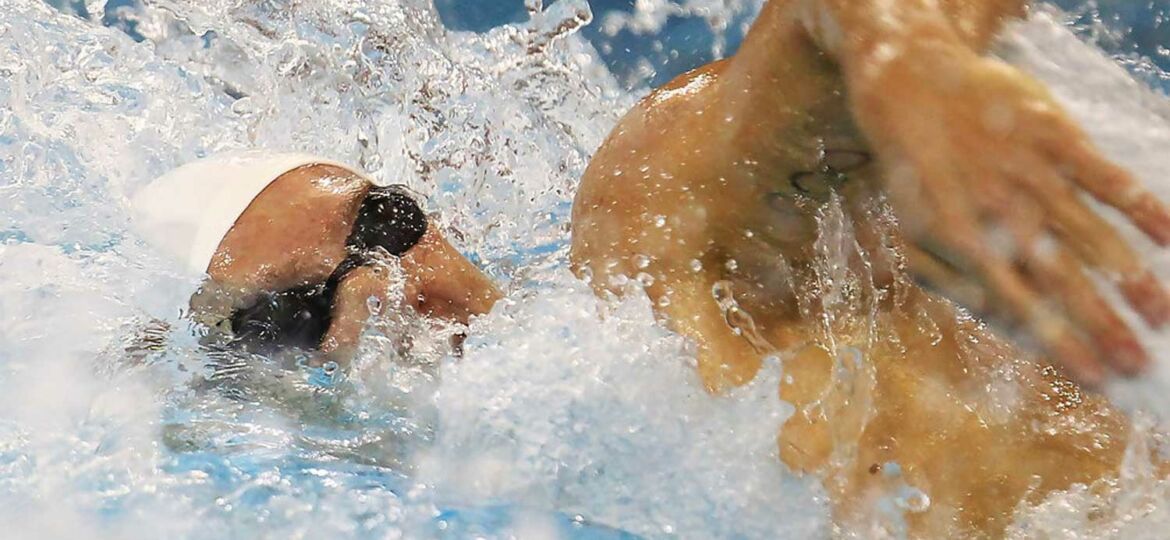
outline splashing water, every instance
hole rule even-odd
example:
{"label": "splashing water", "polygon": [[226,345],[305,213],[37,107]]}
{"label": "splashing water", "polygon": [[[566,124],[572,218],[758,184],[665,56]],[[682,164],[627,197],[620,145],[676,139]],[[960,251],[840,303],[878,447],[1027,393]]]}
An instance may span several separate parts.
{"label": "splashing water", "polygon": [[[776,458],[776,431],[792,410],[775,395],[782,368],[769,364],[757,381],[724,397],[707,396],[694,374],[694,347],[656,322],[644,295],[600,301],[565,269],[568,213],[575,187],[594,148],[642,91],[625,91],[577,31],[593,19],[585,0],[531,3],[530,20],[477,34],[446,31],[429,0],[370,3],[215,0],[199,3],[158,0],[120,14],[144,41],[28,0],[2,0],[0,9],[0,315],[0,519],[9,538],[196,538],[305,537],[422,538],[822,537],[830,534],[826,501],[816,481],[787,473]],[[380,181],[405,183],[423,193],[457,246],[508,286],[508,299],[471,326],[462,360],[451,359],[444,337],[458,330],[407,317],[392,318],[369,332],[353,370],[285,369],[272,361],[218,356],[199,348],[178,311],[197,279],[148,249],[127,227],[127,197],[173,166],[219,151],[254,147],[305,151],[356,164]],[[1055,13],[1040,13],[1013,31],[1003,54],[1047,80],[1106,150],[1170,199],[1165,143],[1170,142],[1170,117],[1165,98],[1135,83],[1108,58],[1075,40]],[[1074,489],[1021,512],[1013,533],[1023,537],[1156,537],[1170,520],[1165,483],[1151,481],[1133,457],[1124,476],[1105,490]],[[684,3],[646,2],[631,16],[600,21],[604,31],[656,32],[670,13],[704,17],[720,35],[760,2],[692,0]],[[1120,383],[1110,394],[1125,406],[1167,418],[1170,369],[1163,363],[1147,381]],[[905,487],[890,496],[893,512],[915,511],[930,503],[928,495]],[[408,358],[387,335],[417,335]],[[1155,351],[1170,350],[1167,335],[1147,333]],[[1120,502],[1103,518],[1090,517],[1105,501]],[[1156,254],[1157,270],[1170,278],[1170,260]],[[106,2],[84,2],[89,13],[102,13]],[[1151,443],[1139,434],[1133,448]]]}

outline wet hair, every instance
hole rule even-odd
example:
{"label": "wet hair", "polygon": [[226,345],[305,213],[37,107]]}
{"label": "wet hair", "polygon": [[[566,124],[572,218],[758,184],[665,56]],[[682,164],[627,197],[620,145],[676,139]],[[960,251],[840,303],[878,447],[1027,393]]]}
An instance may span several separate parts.
{"label": "wet hair", "polygon": [[315,350],[331,324],[333,298],[340,283],[349,272],[374,261],[373,251],[380,247],[393,256],[401,256],[418,244],[427,229],[427,217],[411,193],[401,186],[372,187],[362,202],[346,244],[349,254],[324,282],[304,285],[277,292],[262,292],[252,306],[235,311],[231,318],[235,346],[254,353],[269,354],[288,346],[309,350]]}
{"label": "wet hair", "polygon": [[391,186],[375,186],[370,189],[361,204],[351,232],[347,240],[347,247],[354,253],[367,253],[378,247],[385,249],[390,255],[401,256],[418,243],[427,230],[427,217],[413,196],[402,186]]}

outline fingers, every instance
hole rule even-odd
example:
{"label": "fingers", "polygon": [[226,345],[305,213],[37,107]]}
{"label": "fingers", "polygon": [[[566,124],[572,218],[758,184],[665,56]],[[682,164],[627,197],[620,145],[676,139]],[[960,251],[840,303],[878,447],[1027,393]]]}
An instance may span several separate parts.
{"label": "fingers", "polygon": [[1080,269],[1079,261],[1069,252],[1053,242],[1043,243],[1022,239],[1023,245],[1021,265],[1041,293],[1051,298],[1059,298],[1068,316],[1080,326],[1094,341],[1102,359],[1112,368],[1125,375],[1134,375],[1142,371],[1149,363],[1149,358],[1136,336],[1114,309],[1099,293],[1094,285]]}
{"label": "fingers", "polygon": [[[1057,161],[1071,166],[1070,176],[1079,186],[1102,202],[1119,210],[1136,226],[1157,243],[1162,246],[1170,245],[1170,212],[1160,200],[1134,180],[1131,174],[1102,156],[1074,125],[1065,129],[1057,129],[1061,136],[1048,139],[1045,143],[1046,150]],[[1076,143],[1069,145],[1069,131],[1077,135]]]}
{"label": "fingers", "polygon": [[[1070,319],[1049,305],[1038,291],[1018,273],[1011,262],[986,253],[981,255],[978,264],[981,268],[993,290],[998,292],[997,299],[1006,318],[1020,327],[1040,342],[1040,346],[1075,379],[1088,386],[1097,386],[1105,379],[1106,371],[1095,348],[1077,330]],[[1054,282],[1053,290],[1067,291]],[[1058,273],[1049,270],[1050,277]]]}
{"label": "fingers", "polygon": [[[1033,199],[1044,208],[1048,216],[1047,225],[1060,235],[1061,241],[1075,251],[1085,263],[1113,278],[1132,307],[1151,325],[1160,326],[1170,320],[1170,295],[1143,266],[1138,255],[1111,225],[1085,204],[1072,189],[1071,184],[1047,168],[1031,163],[1019,176],[1019,184],[1027,187]],[[1079,261],[1069,261],[1080,267]]]}
{"label": "fingers", "polygon": [[928,242],[907,245],[905,249],[907,262],[912,276],[919,285],[951,299],[977,314],[985,312],[987,308],[987,295],[983,288],[962,271],[961,267],[951,260],[946,252]]}
{"label": "fingers", "polygon": [[907,249],[907,257],[916,278],[927,287],[932,288],[973,310],[1000,316],[1012,327],[1018,327],[1038,340],[1040,346],[1074,378],[1089,386],[1099,385],[1107,374],[1107,367],[1124,374],[1136,374],[1148,365],[1149,359],[1135,335],[1082,271],[1083,263],[1038,226],[1038,218],[1021,220],[1021,216],[1038,216],[1018,199],[1016,204],[985,208],[984,216],[997,227],[1009,230],[1011,237],[1000,241],[1015,245],[1014,249],[995,251],[980,236],[989,226],[975,226],[960,220],[948,221],[931,228],[938,236],[937,240],[921,239]]}
{"label": "fingers", "polygon": [[1170,295],[1158,279],[1148,270],[1125,278],[1117,284],[1127,302],[1153,326],[1161,326],[1170,320]]}
{"label": "fingers", "polygon": [[[978,171],[978,178],[994,179],[984,185],[999,185],[993,180],[1007,172],[1013,180],[1012,185],[1026,189],[1022,192],[1018,189],[1011,197],[1012,201],[1025,199],[1036,202],[1046,215],[1044,226],[1058,233],[1061,242],[1071,248],[1089,266],[1100,271],[1116,283],[1130,305],[1152,326],[1161,326],[1170,320],[1170,295],[1143,265],[1140,257],[1111,225],[1081,199],[1074,183],[1058,173],[1047,159],[1005,148],[998,154],[1007,156],[995,167],[980,163],[969,163],[969,169]],[[1048,141],[1060,136],[1064,141],[1071,135],[1083,139],[1078,127],[1070,124],[1058,113],[1049,113],[1039,118],[1042,132],[1038,136],[1041,141]],[[1075,152],[1079,157],[1091,156],[1098,170],[1113,171],[1114,178],[1121,178],[1128,189],[1133,189],[1134,183],[1125,172],[1103,159],[1090,147],[1087,152]],[[1016,223],[1021,212],[1017,211],[1002,218],[1006,223]],[[1004,208],[1009,203],[994,201],[992,208]],[[970,134],[962,134],[965,144],[973,144]]]}
{"label": "fingers", "polygon": [[[1053,307],[1061,309],[1061,318],[1066,319],[1056,331],[1089,336],[1094,346],[1090,348],[1074,340],[1061,344],[1043,343],[1050,354],[1058,354],[1076,379],[1092,384],[1103,374],[1102,363],[1116,371],[1128,375],[1137,374],[1149,364],[1149,358],[1134,333],[1116,311],[1102,296],[1083,270],[1086,263],[1127,276],[1145,276],[1149,273],[1132,271],[1140,264],[1137,256],[1109,225],[1092,211],[1075,195],[1070,184],[1053,173],[1034,165],[1028,169],[1032,174],[1011,184],[1025,187],[1008,200],[1001,199],[985,213],[993,222],[1010,231],[1015,249],[1009,250],[1026,282]],[[1133,282],[1152,299],[1165,299],[1159,284],[1151,278]],[[1166,302],[1132,302],[1149,319],[1165,312]],[[1062,232],[1061,243],[1051,235],[1052,231]],[[1080,259],[1065,247],[1079,248]]]}
{"label": "fingers", "polygon": [[[1011,326],[1020,328],[1040,342],[1040,346],[1067,370],[1068,374],[1087,385],[1099,385],[1107,374],[1096,347],[1081,334],[1082,327],[1100,343],[1126,350],[1119,366],[1125,373],[1141,368],[1146,360],[1137,342],[1080,271],[1082,265],[1070,255],[1062,255],[1063,267],[1040,257],[1046,252],[1063,254],[1058,245],[1049,245],[1047,250],[1032,240],[1041,236],[1043,216],[1023,197],[1010,198],[1001,176],[983,176],[979,192],[950,199],[964,201],[965,205],[936,215],[927,235],[919,235],[918,242],[906,253],[917,278],[971,309],[1000,316]],[[1071,300],[1063,307],[1078,315],[1071,318],[1064,315],[1045,299],[1067,297]],[[1010,237],[996,240],[986,239],[985,231],[1006,229]],[[990,227],[975,220],[972,211],[995,218]],[[1020,258],[1030,261],[1031,276],[1021,271]],[[956,188],[953,182],[940,182],[932,187]],[[1004,244],[1014,245],[1014,249],[1003,249]],[[1037,285],[1045,280],[1049,285]]]}
{"label": "fingers", "polygon": [[[1133,331],[1099,292],[1087,272],[1090,268],[1112,278],[1131,305],[1149,322],[1156,325],[1170,320],[1170,295],[1145,267],[1141,255],[1135,252],[1112,226],[1082,199],[1080,189],[1116,209],[1159,245],[1170,245],[1170,210],[1119,167],[1102,157],[1079,128],[1065,116],[1042,88],[1029,86],[1030,78],[989,71],[959,107],[941,104],[933,111],[946,122],[923,114],[911,115],[911,121],[895,122],[877,142],[887,141],[890,147],[879,148],[890,167],[886,185],[906,232],[917,244],[906,252],[914,275],[974,309],[993,309],[1037,340],[1072,376],[1089,385],[1100,384],[1108,368],[1131,374],[1141,370],[1149,360]],[[905,174],[898,165],[907,164],[914,174]],[[1006,231],[1008,240],[993,237]]]}
{"label": "fingers", "polygon": [[1068,371],[1069,375],[1089,386],[1099,385],[1107,373],[1094,347],[1082,337],[1070,320],[1051,307],[1036,289],[1018,272],[1015,263],[975,243],[967,252],[967,259],[986,284],[988,290],[992,292],[994,301],[987,304],[1014,326],[1019,327],[1039,341],[1041,347]]}

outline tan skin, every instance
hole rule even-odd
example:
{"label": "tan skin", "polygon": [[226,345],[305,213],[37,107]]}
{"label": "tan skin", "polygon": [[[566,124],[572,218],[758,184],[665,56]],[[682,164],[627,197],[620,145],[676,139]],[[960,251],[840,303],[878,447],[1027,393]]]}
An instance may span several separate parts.
{"label": "tan skin", "polygon": [[[798,409],[778,438],[781,459],[795,471],[820,475],[830,491],[836,520],[869,531],[876,499],[903,481],[930,494],[929,509],[906,515],[913,537],[999,536],[1020,501],[1037,502],[1054,490],[1116,476],[1129,436],[1128,419],[1108,405],[904,278],[902,268],[974,309],[997,315],[1014,329],[1033,338],[1072,375],[1095,384],[1109,371],[1134,374],[1149,361],[1129,329],[1098,294],[1084,271],[1099,271],[1119,284],[1136,309],[1154,324],[1166,320],[1166,294],[1116,232],[1076,197],[1080,189],[1118,208],[1157,242],[1170,238],[1170,220],[1161,205],[1098,153],[1034,80],[980,54],[1005,19],[1023,12],[1021,1],[830,0],[770,0],[735,57],[687,73],[648,97],[626,115],[592,159],[573,206],[572,266],[599,291],[618,292],[622,277],[645,273],[646,291],[672,326],[697,342],[700,378],[712,393],[752,381],[767,354],[780,354],[786,377],[779,394]],[[847,266],[835,282],[849,301],[826,304],[816,215],[830,215],[835,203],[850,221],[858,243],[846,250]],[[1005,258],[981,232],[996,226],[1008,230],[1018,258]],[[887,223],[876,209],[883,193],[901,223]],[[970,112],[992,105],[999,107],[991,122]],[[901,466],[901,477],[890,478],[890,462]],[[1041,237],[1049,243],[1044,254],[1033,249]],[[850,168],[846,181],[832,172]]]}
{"label": "tan skin", "polygon": [[[1019,0],[770,0],[735,58],[701,67],[657,91],[628,113],[590,163],[574,205],[571,262],[600,293],[626,277],[645,273],[659,313],[699,345],[699,376],[716,393],[754,379],[766,354],[781,354],[786,377],[779,395],[797,407],[778,438],[780,457],[791,469],[823,477],[839,523],[869,531],[876,499],[903,482],[930,494],[930,507],[906,516],[913,537],[1001,535],[1019,501],[1037,502],[1052,491],[1117,475],[1130,425],[1122,414],[902,277],[905,270],[972,308],[1000,316],[1009,325],[1034,339],[1072,375],[1095,384],[1109,371],[1134,374],[1148,361],[1132,334],[1086,279],[1088,269],[1112,278],[1150,323],[1167,319],[1167,296],[1116,232],[1076,198],[1079,189],[1115,206],[1159,243],[1170,238],[1170,216],[1125,173],[1104,159],[1033,80],[981,54],[1006,17],[1021,13]],[[316,165],[290,171],[261,194],[225,238],[209,270],[208,292],[191,300],[196,312],[223,313],[246,304],[255,293],[324,279],[344,256],[344,241],[366,185],[346,169]],[[500,294],[483,275],[454,251],[433,228],[403,259],[408,297],[422,313],[459,320],[488,310]],[[370,295],[385,300],[389,272],[373,266],[350,273],[336,296],[334,323],[320,348],[334,358],[349,358],[365,320]],[[846,302],[822,302],[830,288],[817,272],[825,260],[816,247],[818,215],[829,216],[837,204],[857,239],[836,282]],[[1007,230],[1017,249],[1015,259],[1005,258],[981,232],[994,226]],[[896,211],[898,227],[876,210],[883,194]],[[1031,249],[1039,237],[1051,241],[1044,254]],[[1043,300],[1055,300],[1056,311],[1039,308]],[[848,169],[846,181],[833,172]]]}
{"label": "tan skin", "polygon": [[[283,174],[262,191],[243,212],[221,242],[209,266],[207,283],[190,301],[195,319],[217,327],[236,309],[248,306],[261,291],[278,291],[325,281],[346,255],[345,244],[360,205],[370,185],[366,179],[348,170],[333,165],[307,165]],[[405,279],[404,296],[408,305],[423,315],[466,323],[472,315],[486,313],[501,294],[491,281],[453,248],[432,222],[420,241],[398,259]],[[341,281],[335,294],[331,324],[319,347],[318,363],[330,359],[346,365],[354,354],[363,327],[371,315],[367,300],[373,296],[386,306],[393,275],[386,267],[372,265],[352,270]]]}

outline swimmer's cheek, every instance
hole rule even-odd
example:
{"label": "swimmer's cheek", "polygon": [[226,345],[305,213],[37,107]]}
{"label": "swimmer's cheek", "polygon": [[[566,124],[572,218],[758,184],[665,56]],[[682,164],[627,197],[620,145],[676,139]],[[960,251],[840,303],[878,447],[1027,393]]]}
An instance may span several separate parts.
{"label": "swimmer's cheek", "polygon": [[501,297],[501,293],[493,287],[487,288],[466,289],[462,291],[446,291],[455,293],[451,295],[422,293],[415,296],[415,307],[418,312],[426,316],[468,324],[472,316],[482,315],[488,312],[497,300]]}

